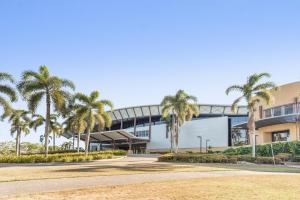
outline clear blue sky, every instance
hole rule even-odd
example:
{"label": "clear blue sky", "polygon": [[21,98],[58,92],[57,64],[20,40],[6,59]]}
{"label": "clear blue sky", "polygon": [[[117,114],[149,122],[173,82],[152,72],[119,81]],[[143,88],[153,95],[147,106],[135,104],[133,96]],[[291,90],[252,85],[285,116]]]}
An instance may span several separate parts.
{"label": "clear blue sky", "polygon": [[[145,0],[106,0],[62,0],[1,0],[0,5],[0,71],[6,71],[19,78],[22,71],[26,69],[36,70],[40,64],[44,64],[48,66],[53,74],[73,80],[77,86],[77,91],[88,93],[93,90],[99,90],[103,98],[111,99],[117,107],[147,104],[159,104],[164,95],[174,93],[179,89],[183,89],[199,98],[199,103],[212,103],[229,104],[235,96],[227,97],[224,93],[225,88],[234,83],[242,83],[248,75],[252,73],[265,71],[272,73],[274,82],[281,84],[300,80],[300,1],[238,0],[234,1],[210,0],[205,1]],[[0,141],[14,139],[10,136],[8,123],[0,123]],[[25,138],[25,141],[37,142],[39,136],[42,132],[42,128],[39,133],[35,133]],[[21,108],[24,104],[20,102],[14,105]]]}

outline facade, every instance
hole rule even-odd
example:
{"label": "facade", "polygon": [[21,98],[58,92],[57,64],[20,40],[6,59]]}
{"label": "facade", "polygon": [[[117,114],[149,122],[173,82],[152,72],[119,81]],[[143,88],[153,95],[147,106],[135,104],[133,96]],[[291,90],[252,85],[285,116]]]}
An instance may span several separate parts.
{"label": "facade", "polygon": [[[273,104],[271,105],[260,104],[257,108],[255,114],[257,132],[256,133],[256,144],[264,144],[273,142],[286,141],[294,141],[300,139],[300,128],[299,124],[300,120],[300,104],[299,100],[300,94],[300,82],[296,82],[281,86],[275,91],[271,91],[274,98]],[[247,124],[243,123],[234,127],[236,128],[245,129]]]}
{"label": "facade", "polygon": [[[162,107],[158,105],[149,105],[118,109],[117,109],[109,113],[113,121],[112,127],[104,131],[98,131],[96,127],[90,138],[91,141],[90,146],[90,150],[99,150],[107,148],[131,150],[135,153],[156,152],[168,151],[171,145],[170,134],[167,130],[167,125],[162,119],[161,113]],[[192,121],[186,122],[181,128],[179,138],[179,151],[200,151],[200,138],[197,136],[202,136],[202,150],[206,151],[206,146],[215,149],[223,149],[232,145],[231,129],[233,125],[247,121],[247,108],[243,106],[240,106],[237,113],[232,113],[230,105],[199,105],[200,111],[200,116],[194,117]],[[80,139],[85,140],[85,134],[83,134]]]}

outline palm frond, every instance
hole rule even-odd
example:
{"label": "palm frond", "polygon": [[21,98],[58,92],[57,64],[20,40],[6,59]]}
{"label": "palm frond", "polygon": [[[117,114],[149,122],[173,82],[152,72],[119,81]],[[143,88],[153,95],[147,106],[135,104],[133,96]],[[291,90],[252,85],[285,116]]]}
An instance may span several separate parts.
{"label": "palm frond", "polygon": [[38,106],[45,94],[44,92],[36,92],[38,93],[33,93],[28,99],[28,109],[34,113],[35,113],[36,110]]}
{"label": "palm frond", "polygon": [[239,85],[233,85],[229,87],[228,87],[225,92],[227,94],[225,95],[229,95],[231,92],[235,91],[240,92],[244,92],[244,87]]}
{"label": "palm frond", "polygon": [[89,97],[82,93],[77,93],[77,95],[76,93],[74,97],[77,101],[78,100],[86,104],[88,104],[90,102]]}
{"label": "palm frond", "polygon": [[14,89],[8,85],[0,85],[0,93],[6,94],[8,96],[12,102],[15,102],[17,99],[17,95]]}
{"label": "palm frond", "polygon": [[273,101],[272,95],[271,94],[268,90],[264,90],[264,91],[257,92],[256,95],[256,96],[267,103],[267,105],[270,105]]}
{"label": "palm frond", "polygon": [[70,89],[75,90],[75,88],[76,88],[74,83],[72,81],[65,79],[61,79],[62,85],[63,87],[72,88]]}
{"label": "palm frond", "polygon": [[238,98],[232,103],[231,110],[234,114],[235,112],[236,114],[237,110],[238,105],[240,102],[244,97],[245,96],[242,96]]}
{"label": "palm frond", "polygon": [[0,72],[0,81],[3,80],[4,81],[8,81],[12,83],[16,82],[15,81],[12,75],[8,74],[9,73]]}
{"label": "palm frond", "polygon": [[254,87],[253,90],[254,91],[269,90],[276,88],[276,84],[272,82],[266,82],[261,84],[260,84]]}

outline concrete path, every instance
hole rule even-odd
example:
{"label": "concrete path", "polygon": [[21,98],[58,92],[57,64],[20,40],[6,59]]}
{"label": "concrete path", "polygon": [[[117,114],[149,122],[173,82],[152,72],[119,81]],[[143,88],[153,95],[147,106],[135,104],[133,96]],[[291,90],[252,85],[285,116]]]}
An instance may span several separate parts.
{"label": "concrete path", "polygon": [[0,197],[11,195],[46,192],[58,191],[70,189],[83,188],[95,186],[106,186],[119,185],[139,183],[150,182],[155,182],[173,180],[181,180],[208,177],[236,176],[257,175],[264,175],[277,174],[275,173],[249,172],[248,171],[226,171],[222,172],[181,172],[171,173],[149,174],[118,175],[89,177],[69,178],[54,179],[36,180],[23,181],[5,182],[0,183]]}

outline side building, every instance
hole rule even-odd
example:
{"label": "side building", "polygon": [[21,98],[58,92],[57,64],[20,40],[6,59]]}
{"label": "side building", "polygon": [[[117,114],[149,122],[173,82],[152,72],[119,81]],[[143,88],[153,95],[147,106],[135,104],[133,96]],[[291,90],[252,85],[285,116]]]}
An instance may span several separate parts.
{"label": "side building", "polygon": [[[299,100],[300,96],[300,82],[295,82],[278,87],[278,90],[272,92],[273,98],[274,96],[274,101],[272,105],[260,104],[257,108],[255,113],[256,125],[257,130],[256,133],[256,144],[265,144],[273,142],[292,141],[296,141],[300,140],[300,104]],[[240,123],[233,128],[241,130],[246,130],[247,124],[245,123]]]}
{"label": "side building", "polygon": [[[98,131],[96,127],[90,138],[90,149],[94,151],[110,148],[117,149],[131,150],[135,153],[158,152],[169,151],[171,145],[170,134],[168,131],[168,126],[166,122],[162,120],[161,112],[162,108],[160,105],[149,105],[145,106],[140,106],[117,109],[109,113],[113,121],[112,126],[109,130],[102,131]],[[194,117],[192,121],[187,122],[181,127],[179,138],[179,151],[200,151],[200,146],[202,146],[202,151],[206,151],[206,146],[215,150],[221,150],[230,146],[232,146],[232,141],[231,130],[233,126],[247,121],[247,108],[244,106],[239,107],[237,113],[232,113],[230,105],[199,105],[200,113],[199,117]],[[85,140],[86,135],[82,134],[81,140]],[[71,134],[65,134],[66,137],[71,137]],[[200,145],[200,137],[201,135],[202,143]]]}

